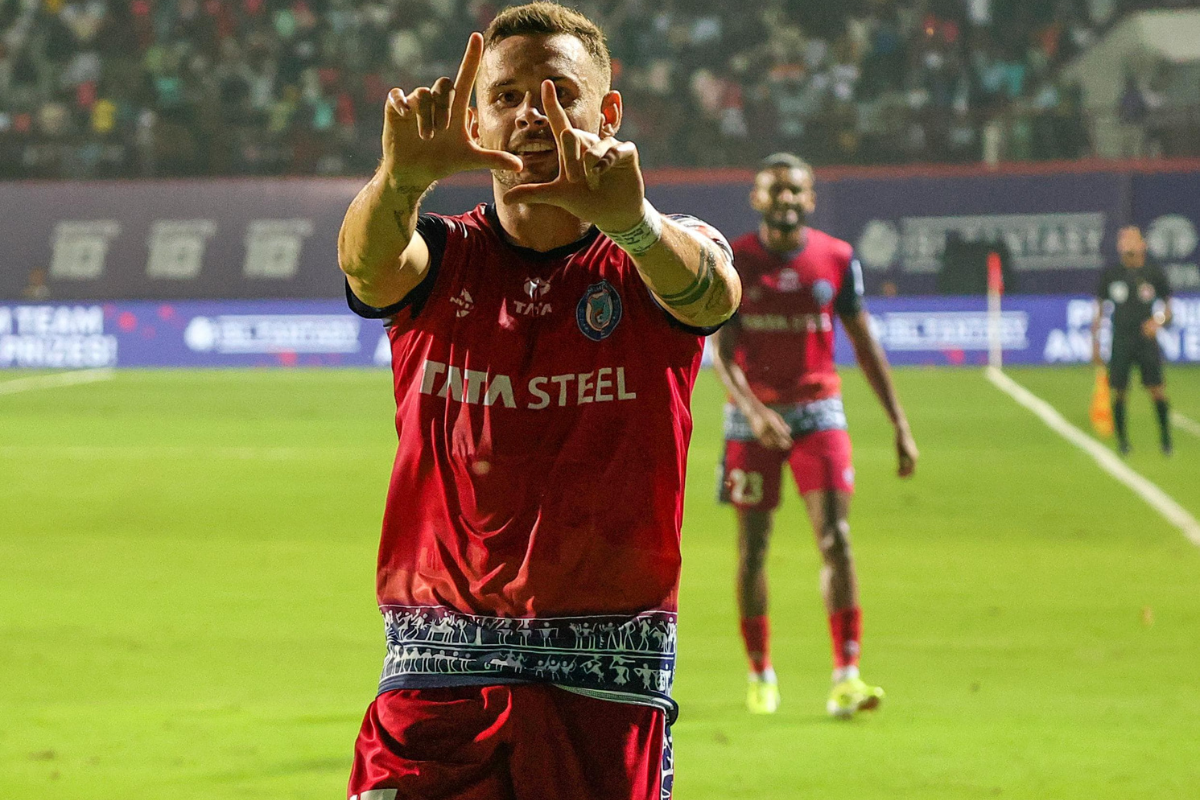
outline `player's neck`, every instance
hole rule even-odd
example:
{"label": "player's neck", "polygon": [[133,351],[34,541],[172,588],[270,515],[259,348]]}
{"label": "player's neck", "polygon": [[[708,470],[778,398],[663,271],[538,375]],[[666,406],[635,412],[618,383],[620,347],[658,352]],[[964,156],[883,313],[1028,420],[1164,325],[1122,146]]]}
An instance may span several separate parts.
{"label": "player's neck", "polygon": [[572,244],[584,237],[591,228],[590,224],[562,209],[545,204],[525,205],[506,204],[497,197],[496,213],[506,238],[511,244],[541,252],[545,252]]}
{"label": "player's neck", "polygon": [[759,230],[759,238],[764,247],[770,251],[778,253],[788,253],[803,249],[807,239],[807,226],[802,225],[790,230],[781,230],[762,223]]}
{"label": "player's neck", "polygon": [[1127,268],[1132,269],[1139,269],[1143,267],[1145,263],[1145,259],[1137,260],[1127,260],[1122,259],[1122,265]]}

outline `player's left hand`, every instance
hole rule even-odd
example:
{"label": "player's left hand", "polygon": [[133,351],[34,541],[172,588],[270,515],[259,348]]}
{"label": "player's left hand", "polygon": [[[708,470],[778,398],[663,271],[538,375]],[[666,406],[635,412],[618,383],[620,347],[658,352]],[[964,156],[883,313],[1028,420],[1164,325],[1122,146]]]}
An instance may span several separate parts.
{"label": "player's left hand", "polygon": [[552,182],[520,185],[507,190],[503,198],[506,203],[545,204],[557,206],[605,231],[616,232],[629,230],[642,220],[645,188],[636,147],[632,143],[619,141],[612,137],[602,138],[595,134],[575,128],[558,100],[556,86],[547,79],[541,86],[543,106],[556,142],[559,159],[558,175]]}
{"label": "player's left hand", "polygon": [[896,446],[898,458],[898,475],[904,479],[913,475],[919,454],[915,441],[907,424],[901,424],[896,427]]}
{"label": "player's left hand", "polygon": [[1161,326],[1157,319],[1153,318],[1149,318],[1142,323],[1141,328],[1143,335],[1149,339],[1154,339]]}

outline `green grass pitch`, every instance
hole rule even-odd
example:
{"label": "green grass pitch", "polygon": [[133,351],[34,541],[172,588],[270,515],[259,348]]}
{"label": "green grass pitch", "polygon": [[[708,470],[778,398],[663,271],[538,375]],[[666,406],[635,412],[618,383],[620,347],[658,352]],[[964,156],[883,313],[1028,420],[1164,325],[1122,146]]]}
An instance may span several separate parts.
{"label": "green grass pitch", "polygon": [[[836,798],[1079,798],[1200,798],[1200,551],[1132,494],[972,370],[909,370],[896,374],[923,455],[915,481],[896,480],[888,427],[860,375],[848,371],[845,384],[860,484],[852,518],[865,613],[864,674],[889,692],[881,712],[845,724],[824,717],[830,646],[817,591],[818,558],[794,495],[780,512],[771,559],[773,642],[785,705],[775,717],[753,719],[742,710],[745,674],[733,601],[734,545],[730,512],[713,504],[713,467],[719,452],[720,391],[708,372],[698,387],[684,542],[676,796],[682,800]],[[231,800],[342,798],[354,735],[377,678],[384,641],[373,599],[373,562],[393,440],[388,376],[382,372],[130,372],[100,384],[0,395],[0,798]],[[1149,403],[1138,392],[1131,403],[1132,465],[1200,517],[1200,440],[1180,430],[1173,460],[1160,458]],[[1083,368],[1013,371],[1012,375],[1084,426],[1092,372]],[[1200,421],[1200,370],[1174,369],[1169,375],[1177,410]]]}

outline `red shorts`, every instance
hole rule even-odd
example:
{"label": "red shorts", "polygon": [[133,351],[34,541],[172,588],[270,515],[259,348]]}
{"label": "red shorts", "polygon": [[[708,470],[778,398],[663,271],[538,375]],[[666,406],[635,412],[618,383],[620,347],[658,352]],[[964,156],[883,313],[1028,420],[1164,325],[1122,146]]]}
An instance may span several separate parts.
{"label": "red shorts", "polygon": [[653,708],[590,698],[545,684],[515,684],[389,691],[377,697],[368,710],[357,740],[347,796],[361,800],[544,800],[551,797],[578,800],[669,800],[673,774],[669,734],[663,712]]}
{"label": "red shorts", "polygon": [[723,461],[719,475],[719,500],[743,509],[772,510],[779,505],[782,468],[787,461],[800,494],[819,490],[852,493],[854,485],[851,442],[847,431],[843,429],[830,429],[803,435],[795,441],[790,451],[768,449],[756,441],[726,441]]}

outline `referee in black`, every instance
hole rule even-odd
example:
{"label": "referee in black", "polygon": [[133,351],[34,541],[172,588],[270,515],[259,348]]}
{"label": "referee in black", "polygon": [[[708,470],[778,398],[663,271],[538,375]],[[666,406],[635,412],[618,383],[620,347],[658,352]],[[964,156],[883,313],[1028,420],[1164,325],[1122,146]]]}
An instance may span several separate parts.
{"label": "referee in black", "polygon": [[1131,225],[1120,228],[1117,237],[1119,263],[1105,268],[1098,286],[1095,315],[1092,329],[1094,362],[1101,365],[1099,334],[1103,316],[1111,308],[1112,345],[1109,366],[1109,382],[1112,392],[1112,410],[1119,452],[1124,456],[1130,449],[1126,428],[1126,393],[1132,367],[1138,365],[1142,383],[1154,401],[1160,429],[1160,441],[1163,453],[1169,455],[1172,450],[1168,399],[1164,389],[1163,358],[1156,338],[1158,330],[1171,323],[1170,288],[1164,273],[1154,264],[1147,262],[1145,242],[1139,227]]}

